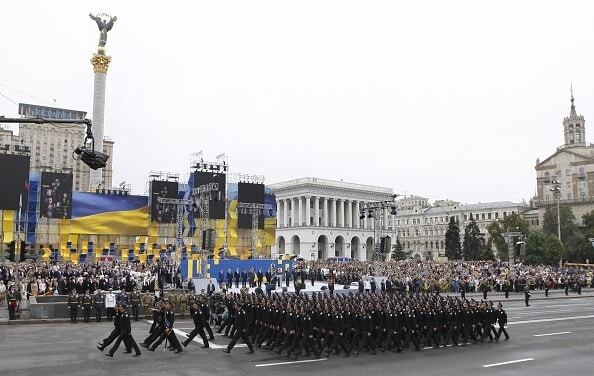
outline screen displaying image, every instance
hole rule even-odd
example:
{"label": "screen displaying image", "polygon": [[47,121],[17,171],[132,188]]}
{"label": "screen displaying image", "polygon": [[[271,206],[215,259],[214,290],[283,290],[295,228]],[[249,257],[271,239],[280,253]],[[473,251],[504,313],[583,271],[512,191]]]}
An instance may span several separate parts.
{"label": "screen displaying image", "polygon": [[59,173],[43,172],[41,178],[40,214],[40,218],[52,218],[71,219],[72,211],[72,193],[73,179],[72,174]]}

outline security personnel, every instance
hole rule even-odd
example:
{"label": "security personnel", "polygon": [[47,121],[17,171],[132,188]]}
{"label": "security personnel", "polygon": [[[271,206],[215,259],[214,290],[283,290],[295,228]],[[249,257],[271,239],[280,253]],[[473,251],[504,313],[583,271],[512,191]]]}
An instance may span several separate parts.
{"label": "security personnel", "polygon": [[193,320],[195,327],[187,336],[187,340],[182,343],[185,348],[193,339],[197,334],[199,334],[203,342],[202,348],[209,348],[209,343],[204,330],[205,324],[205,320],[198,304],[194,303],[190,309],[190,314]]}
{"label": "security personnel", "polygon": [[96,321],[99,322],[101,321],[102,311],[102,307],[104,303],[104,297],[101,290],[99,289],[98,289],[93,298],[93,305],[95,313]]}
{"label": "security personnel", "polygon": [[130,317],[127,311],[126,305],[122,304],[118,305],[118,309],[120,317],[119,319],[120,331],[116,342],[109,352],[105,354],[106,356],[113,357],[113,355],[117,350],[122,340],[127,348],[126,353],[130,353],[130,346],[135,350],[135,357],[140,356],[141,353],[137,345],[132,336],[131,331],[131,326]]}
{"label": "security personnel", "polygon": [[524,289],[525,299],[525,303],[526,307],[530,306],[529,301],[531,294],[529,290],[528,284],[526,284]]}
{"label": "security personnel", "polygon": [[90,294],[90,290],[86,290],[85,295],[82,296],[80,300],[83,309],[83,313],[84,323],[88,323],[90,319],[91,309],[93,302],[93,298]]}
{"label": "security personnel", "polygon": [[228,353],[232,350],[240,337],[247,345],[250,351],[246,354],[250,354],[254,353],[253,346],[247,334],[247,325],[248,325],[246,313],[239,302],[235,302],[235,309],[236,315],[234,325],[236,329],[235,333],[231,341],[228,345],[226,349],[223,349],[223,352]]}
{"label": "security personnel", "polygon": [[188,296],[185,291],[183,289],[178,298],[178,311],[180,315],[181,318],[183,319],[188,308]]}
{"label": "security personnel", "polygon": [[141,295],[137,287],[136,289],[136,286],[131,294],[130,299],[131,307],[133,316],[135,321],[138,321],[140,305],[141,303]]}
{"label": "security personnel", "polygon": [[79,297],[75,289],[73,289],[70,293],[69,297],[68,298],[68,307],[70,311],[70,315],[71,323],[76,323],[79,301]]}
{"label": "security personnel", "polygon": [[153,303],[153,299],[150,293],[146,292],[142,297],[142,301],[143,307],[145,311],[145,318],[147,319],[149,318],[152,311]]}

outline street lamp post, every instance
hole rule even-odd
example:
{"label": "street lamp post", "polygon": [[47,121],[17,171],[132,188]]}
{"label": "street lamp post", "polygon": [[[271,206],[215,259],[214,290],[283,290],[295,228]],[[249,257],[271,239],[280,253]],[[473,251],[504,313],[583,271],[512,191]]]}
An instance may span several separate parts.
{"label": "street lamp post", "polygon": [[[553,186],[549,188],[549,191],[553,192],[553,194],[557,202],[557,225],[558,239],[561,244],[561,235],[560,214],[560,210],[561,188],[561,184],[560,182],[556,180],[552,180],[552,182],[551,182]],[[559,262],[561,268],[562,264],[562,257]]]}

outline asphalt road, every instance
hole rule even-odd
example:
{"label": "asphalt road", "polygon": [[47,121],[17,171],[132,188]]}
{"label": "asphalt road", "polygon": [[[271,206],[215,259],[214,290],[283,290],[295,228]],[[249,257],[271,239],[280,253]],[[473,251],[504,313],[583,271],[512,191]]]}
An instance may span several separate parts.
{"label": "asphalt road", "polygon": [[[442,376],[471,374],[492,375],[594,375],[594,298],[571,298],[533,301],[530,307],[524,307],[523,302],[508,302],[505,307],[508,313],[510,341],[435,349],[427,349],[417,352],[406,350],[399,354],[389,353],[346,358],[334,356],[329,359],[306,358],[297,362],[269,351],[257,349],[255,355],[245,355],[246,347],[236,347],[229,356],[220,350],[229,342],[227,338],[217,336],[214,344],[220,348],[202,349],[197,341],[189,345],[181,355],[159,349],[153,353],[146,351],[137,359],[119,350],[113,359],[105,356],[95,348],[97,341],[107,336],[111,329],[111,323],[19,325],[0,325],[0,375],[109,375],[131,374],[152,375],[259,375],[265,374],[300,375],[438,375]],[[133,334],[138,343],[146,336],[149,326],[146,322],[133,322]],[[189,332],[192,326],[189,319],[176,321],[176,326],[182,332]]]}

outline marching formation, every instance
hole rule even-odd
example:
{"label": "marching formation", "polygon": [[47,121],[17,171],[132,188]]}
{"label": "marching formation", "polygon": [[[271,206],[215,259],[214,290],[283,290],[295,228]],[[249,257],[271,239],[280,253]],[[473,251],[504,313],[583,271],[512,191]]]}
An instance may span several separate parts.
{"label": "marching formation", "polygon": [[[343,352],[345,356],[358,355],[363,350],[375,355],[378,350],[399,352],[406,347],[418,350],[423,346],[464,346],[468,343],[483,342],[487,339],[498,341],[503,333],[506,340],[510,338],[505,329],[507,315],[500,302],[495,308],[492,302],[469,300],[422,293],[409,294],[399,293],[330,294],[314,293],[311,297],[307,295],[275,294],[269,296],[252,294],[248,295],[230,294],[223,299],[228,315],[221,325],[233,339],[224,351],[229,353],[239,338],[243,339],[252,354],[254,345],[279,353],[285,352],[296,359],[300,356],[314,354],[318,356]],[[494,329],[497,322],[500,329]]]}

